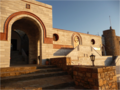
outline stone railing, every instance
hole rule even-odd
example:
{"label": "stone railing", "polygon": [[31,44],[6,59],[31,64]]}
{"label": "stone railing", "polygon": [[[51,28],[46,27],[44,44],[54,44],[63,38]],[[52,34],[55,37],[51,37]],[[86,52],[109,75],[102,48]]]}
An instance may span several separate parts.
{"label": "stone railing", "polygon": [[[66,57],[71,57],[72,60],[77,60],[78,58],[79,57],[84,58],[88,57],[92,54],[93,54],[98,57],[100,57],[101,56],[100,51],[101,51],[100,49],[98,53],[98,51],[93,48],[95,47],[83,45],[78,45],[78,46],[71,51],[71,52],[66,55]],[[96,47],[98,47],[97,45]]]}
{"label": "stone railing", "polygon": [[[97,55],[98,56],[102,56],[100,53],[91,46],[92,51]],[[96,52],[97,53],[95,53],[95,52]]]}
{"label": "stone railing", "polygon": [[115,60],[115,64],[116,66],[120,66],[120,56],[117,56]]}
{"label": "stone railing", "polygon": [[115,66],[95,66],[95,67],[84,65],[85,66],[71,65],[71,59],[67,57],[63,57],[65,58],[54,58],[50,59],[52,65],[55,65],[67,72],[74,78],[74,81],[76,85],[79,89],[100,89],[98,90],[105,89],[110,89],[108,90],[114,89],[118,89],[116,74]]}

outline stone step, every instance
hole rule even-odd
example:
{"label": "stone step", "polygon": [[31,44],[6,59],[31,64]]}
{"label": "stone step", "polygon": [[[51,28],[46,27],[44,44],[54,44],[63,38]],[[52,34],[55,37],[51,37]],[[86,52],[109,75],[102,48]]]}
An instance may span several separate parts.
{"label": "stone step", "polygon": [[28,74],[17,76],[11,77],[7,77],[1,78],[1,83],[4,84],[16,82],[21,81],[30,80],[43,78],[50,77],[58,76],[67,75],[67,72],[62,71],[58,71],[56,72],[51,72],[37,73]]}
{"label": "stone step", "polygon": [[56,90],[84,90],[84,88],[83,88],[79,86],[80,87],[75,86],[73,87],[69,87],[58,89]]}
{"label": "stone step", "polygon": [[57,68],[48,68],[44,69],[45,68],[41,69],[35,69],[31,70],[27,69],[29,70],[16,71],[4,72],[0,73],[0,77],[3,77],[1,78],[5,77],[16,76],[25,74],[36,73],[40,73],[47,72],[51,72],[55,71],[53,72],[57,71],[61,71],[63,69]]}
{"label": "stone step", "polygon": [[18,61],[14,60],[12,60],[10,61],[16,63],[21,62],[25,62],[22,60],[16,60]]}
{"label": "stone step", "polygon": [[[17,60],[12,60],[10,61],[12,65],[13,64],[17,64],[27,61],[25,60],[19,59],[21,60],[19,60],[15,61]],[[20,65],[22,65],[21,63]]]}
{"label": "stone step", "polygon": [[76,86],[75,85],[73,80],[71,76],[67,75],[64,75],[60,76],[56,76],[52,77],[40,78],[35,79],[35,78],[31,80],[32,79],[20,81],[19,80],[15,82],[7,83],[1,83],[1,87],[4,89],[6,89],[10,88],[11,90],[11,88],[24,90],[29,89],[33,90],[34,88],[34,90],[39,88],[40,90],[42,87],[42,90],[49,89],[61,89],[59,90],[66,89],[72,87]]}
{"label": "stone step", "polygon": [[55,68],[57,66],[49,65],[37,65],[31,64],[33,65],[27,65],[29,66],[23,65],[19,65],[21,66],[16,65],[18,66],[13,66],[4,68],[0,68],[0,72],[3,73],[4,72],[17,71],[30,70],[40,69],[45,68]]}
{"label": "stone step", "polygon": [[19,53],[19,51],[11,51],[11,53]]}
{"label": "stone step", "polygon": [[23,56],[21,55],[14,55],[16,56],[11,56],[12,59],[16,59],[17,60],[21,58],[23,58]]}
{"label": "stone step", "polygon": [[17,57],[17,59],[15,58],[11,58],[12,61],[23,61],[23,57],[19,58],[21,57]]}
{"label": "stone step", "polygon": [[37,68],[37,69],[48,68],[56,68],[56,66],[52,65],[40,65],[42,66],[38,65]]}

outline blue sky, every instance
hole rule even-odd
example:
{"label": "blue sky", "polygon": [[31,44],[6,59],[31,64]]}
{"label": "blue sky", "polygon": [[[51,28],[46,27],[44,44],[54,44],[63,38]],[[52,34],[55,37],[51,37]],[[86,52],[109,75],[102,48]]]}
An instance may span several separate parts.
{"label": "blue sky", "polygon": [[53,28],[58,28],[73,31],[84,33],[90,32],[89,33],[89,34],[98,35],[102,35],[103,31],[109,29],[110,25],[109,15],[111,18],[111,20],[112,28],[116,30],[116,35],[119,36],[120,36],[120,1],[118,0],[84,0],[36,0],[50,5],[52,5],[52,9],[53,23]]}

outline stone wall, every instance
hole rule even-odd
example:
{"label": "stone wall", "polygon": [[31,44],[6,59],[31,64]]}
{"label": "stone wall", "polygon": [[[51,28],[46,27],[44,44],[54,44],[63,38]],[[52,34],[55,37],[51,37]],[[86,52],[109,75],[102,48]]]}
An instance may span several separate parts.
{"label": "stone wall", "polygon": [[73,74],[74,80],[76,85],[80,87],[81,89],[85,88],[83,89],[97,89],[102,90],[107,89],[111,90],[109,89],[118,89],[116,75],[115,66],[105,67],[85,67],[77,66],[73,68]]}
{"label": "stone wall", "polygon": [[107,89],[109,90],[114,89],[118,89],[116,74],[116,70],[115,66],[97,66],[93,67],[89,65],[70,65],[71,60],[69,59],[71,58],[53,58],[50,60],[52,65],[55,65],[67,72],[74,78],[74,81],[77,87],[77,88],[82,89],[96,89],[103,90]]}
{"label": "stone wall", "polygon": [[[101,56],[102,52],[101,48],[102,44],[102,41],[100,36],[99,36],[88,34],[77,32],[66,30],[61,29],[53,28],[53,34],[57,34],[59,37],[60,38],[56,41],[53,41],[53,52],[52,50],[53,54],[53,57],[58,55],[59,56],[63,56],[71,57],[71,58],[75,57],[75,59],[79,59],[77,58],[81,56],[78,55],[83,55],[84,57],[84,54],[88,56],[91,54],[89,53],[93,53],[91,51],[91,47],[95,48],[99,48],[101,50],[96,50]],[[78,35],[80,37],[79,42],[80,42],[79,49],[79,50],[78,49],[74,50],[75,49],[74,46],[74,38],[73,40],[74,35]],[[94,45],[91,43],[91,39],[94,39],[95,40],[95,44]],[[78,51],[82,51],[80,52],[82,53],[78,53]],[[71,53],[72,54],[71,55],[68,56],[68,54],[70,54]],[[92,51],[94,51],[93,49]],[[72,53],[71,52],[74,52]]]}
{"label": "stone wall", "polygon": [[[25,17],[32,18],[30,19],[34,21],[32,22],[37,22],[37,25],[38,23],[41,30],[38,32],[38,36],[40,33],[40,36],[42,39],[39,43],[37,43],[38,47],[34,47],[37,48],[36,54],[39,54],[34,57],[37,58],[41,53],[41,56],[39,57],[47,58],[52,56],[51,53],[53,46],[52,44],[46,44],[48,45],[43,44],[43,36],[47,35],[46,36],[47,38],[52,38],[52,32],[53,34],[52,29],[52,6],[47,4],[42,3],[34,0],[0,0],[0,23],[1,21],[0,28],[0,41],[1,39],[0,43],[1,47],[0,45],[0,61],[1,59],[0,67],[9,67],[10,65],[10,55],[11,39],[11,31],[13,23],[18,20]],[[19,12],[21,12],[22,11],[31,13],[37,16],[41,19],[45,26],[46,31],[47,32],[43,33],[43,28],[40,26],[42,26],[36,18],[31,16],[31,14],[30,15],[24,14],[26,13],[19,15],[20,13],[17,15],[19,16],[12,17],[12,20],[11,18],[8,24],[8,32],[4,30],[5,28],[4,26],[7,21],[8,18],[15,13]],[[7,40],[2,40],[5,36],[6,32],[7,34]],[[30,5],[30,9],[26,8],[26,4],[29,4]],[[48,55],[50,56],[46,56],[46,50],[47,49],[48,49],[47,51],[47,55]],[[49,46],[50,49],[47,48],[45,48]],[[40,48],[44,49],[40,51]],[[35,31],[33,30],[28,30],[31,31]],[[34,42],[30,42],[33,43],[34,45]],[[41,42],[42,44],[39,44]],[[43,35],[44,33],[45,35]]]}
{"label": "stone wall", "polygon": [[71,59],[68,57],[63,57],[61,58],[52,58],[50,59],[50,63],[53,65],[62,66],[71,65]]}
{"label": "stone wall", "polygon": [[104,40],[105,38],[105,43],[106,55],[111,55],[115,56],[119,55],[119,53],[118,49],[119,49],[116,37],[115,30],[113,29],[109,29],[104,31],[103,30]]}
{"label": "stone wall", "polygon": [[117,44],[117,48],[119,49],[117,49],[119,53],[120,56],[120,36],[116,36]]}
{"label": "stone wall", "polygon": [[[46,27],[46,30],[48,30],[51,32],[46,32],[48,37],[52,37],[52,33],[51,35],[52,31],[52,6],[47,4],[45,4],[41,2],[36,1],[34,0],[35,1],[29,0],[13,0],[15,1],[11,0],[1,0],[0,3],[1,4],[0,7],[1,17],[0,15],[1,19],[0,17],[1,21],[0,19],[1,23],[0,25],[1,29],[0,27],[0,32],[3,32],[4,24],[4,23],[9,16],[14,13],[20,11],[26,11],[31,12],[40,17],[41,21],[42,20]],[[30,9],[28,9],[26,8],[26,4],[30,4]]]}
{"label": "stone wall", "polygon": [[0,41],[0,67],[9,67],[10,65],[10,43],[12,42],[8,41]]}
{"label": "stone wall", "polygon": [[[81,44],[82,45],[86,45],[91,46],[95,47],[93,46],[100,48],[100,44],[101,46],[102,44],[101,36],[94,35],[83,33],[71,31],[62,29],[53,28],[53,33],[58,34],[59,38],[59,40],[57,41],[53,41],[53,44],[66,45],[73,45],[73,42],[72,37],[75,35],[80,35],[81,39],[80,38],[81,42],[80,40]],[[95,44],[94,45],[91,43],[91,39],[94,39],[95,40]]]}
{"label": "stone wall", "polygon": [[[15,22],[24,18],[26,21],[27,19],[29,20],[34,24],[37,26],[37,32],[36,29],[29,30],[27,29],[26,32],[31,33],[28,37],[30,39],[29,42],[29,59],[30,59],[29,63],[33,63],[32,62],[33,59],[37,59],[37,62],[39,62],[38,58],[40,55],[40,62],[41,64],[44,63],[47,58],[52,58],[56,57],[65,56],[74,48],[73,41],[74,41],[73,39],[74,35],[78,35],[80,38],[80,44],[84,46],[85,45],[92,46],[97,48],[101,48],[102,44],[101,37],[99,36],[93,35],[77,32],[70,31],[66,30],[58,29],[52,27],[52,6],[47,4],[42,3],[34,0],[15,0],[17,1],[9,0],[1,0],[0,3],[0,23],[1,21],[0,28],[0,51],[1,54],[0,57],[1,60],[0,67],[9,67],[10,65],[10,56],[11,38],[11,30],[14,23]],[[53,41],[53,34],[55,33],[59,35],[59,40],[57,41]],[[95,40],[95,44],[94,45],[91,43],[91,39],[93,39]],[[28,4],[30,5],[30,9],[26,8],[27,3]],[[35,34],[37,35],[32,36],[35,31]],[[19,30],[23,29],[22,27],[17,30]],[[17,23],[18,26],[22,24]],[[101,50],[98,52],[101,53]],[[36,38],[33,36],[37,36]],[[17,27],[16,24],[15,26]],[[27,27],[27,25],[25,26]]]}
{"label": "stone wall", "polygon": [[[112,56],[102,56],[100,57],[95,57],[94,65],[95,64],[97,66],[109,66],[111,64],[112,60]],[[84,56],[86,57],[81,57],[75,60],[72,60],[71,58],[71,65],[92,65],[92,62],[89,56],[88,57]]]}
{"label": "stone wall", "polygon": [[92,55],[93,54],[97,57],[103,56],[101,54],[101,50],[95,50],[92,46],[84,45],[78,45],[78,46],[71,51],[71,52],[66,55],[66,57],[71,57],[72,60],[78,60],[82,58],[89,58],[91,54]]}
{"label": "stone wall", "polygon": [[68,75],[69,73],[72,77],[73,75],[73,65],[71,65],[71,59],[68,57],[64,57],[60,58],[51,58],[50,60],[50,64],[53,65],[57,66],[58,67],[63,69],[63,70],[68,72]]}
{"label": "stone wall", "polygon": [[[72,65],[88,65],[88,66],[92,65],[92,60],[91,62],[90,57],[87,57],[79,58],[75,60],[73,60],[69,57],[57,57],[55,58],[50,58],[51,62],[51,64],[59,66]],[[112,56],[102,56],[100,57],[95,57],[94,65],[97,66],[110,66],[112,62]],[[68,59],[70,61],[67,61]],[[65,59],[66,61],[64,61]]]}

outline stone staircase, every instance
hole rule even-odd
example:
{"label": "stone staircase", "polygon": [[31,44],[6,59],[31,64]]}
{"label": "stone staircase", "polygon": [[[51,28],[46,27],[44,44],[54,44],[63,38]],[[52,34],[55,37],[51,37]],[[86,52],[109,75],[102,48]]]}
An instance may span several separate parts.
{"label": "stone staircase", "polygon": [[56,89],[65,90],[70,89],[74,90],[75,89],[75,85],[73,80],[72,77],[67,74],[67,72],[63,71],[62,70],[62,69],[56,67],[56,66],[49,65],[47,65],[42,66],[33,66],[25,67],[27,66],[17,67],[1,68],[1,74],[0,72],[1,82],[1,89],[6,90],[10,90],[10,89],[14,90],[18,89],[16,90],[39,90],[52,89]]}
{"label": "stone staircase", "polygon": [[11,65],[18,65],[27,64],[27,63],[23,58],[22,54],[19,53],[19,51],[11,51],[11,63],[10,61]]}

